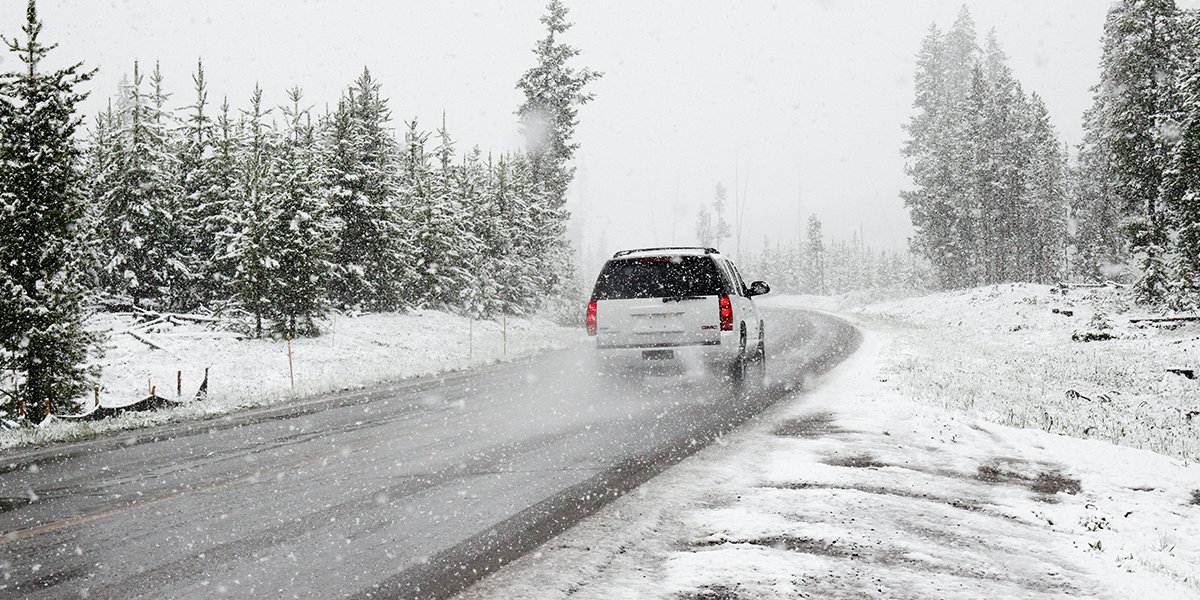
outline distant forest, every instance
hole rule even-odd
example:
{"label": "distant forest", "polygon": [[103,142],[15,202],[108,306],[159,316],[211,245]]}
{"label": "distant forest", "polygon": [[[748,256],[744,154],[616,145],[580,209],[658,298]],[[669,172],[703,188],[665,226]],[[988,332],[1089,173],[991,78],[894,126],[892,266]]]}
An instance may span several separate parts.
{"label": "distant forest", "polygon": [[[827,249],[815,215],[810,219],[807,240],[768,246],[747,264],[783,283],[776,289],[808,293],[835,293],[873,287],[962,288],[1008,282],[1118,282],[1132,285],[1140,302],[1187,311],[1200,304],[1200,12],[1180,10],[1172,0],[1120,0],[1110,7],[1103,33],[1100,82],[1093,87],[1093,106],[1084,116],[1084,140],[1072,149],[1060,142],[1041,97],[1024,89],[1009,66],[995,30],[987,33],[981,46],[972,18],[965,6],[948,32],[931,25],[916,58],[914,116],[905,126],[909,138],[901,150],[915,188],[900,192],[916,229],[907,255],[871,250],[868,240],[831,241]],[[713,229],[707,205],[698,219]]]}
{"label": "distant forest", "polygon": [[979,48],[971,19],[965,8],[947,34],[932,26],[919,54],[915,81],[917,113],[907,127],[910,139],[903,149],[916,190],[902,193],[916,229],[911,249],[930,262],[940,287],[955,288],[1011,281],[1120,281],[1133,284],[1139,301],[1182,309],[1195,308],[1200,300],[1200,192],[1200,13],[1178,9],[1172,0],[1122,0],[1111,5],[1104,28],[1100,83],[1093,87],[1094,103],[1084,118],[1085,137],[1070,163],[1050,124],[1046,110],[1036,94],[1026,95],[1008,67],[994,31]]}

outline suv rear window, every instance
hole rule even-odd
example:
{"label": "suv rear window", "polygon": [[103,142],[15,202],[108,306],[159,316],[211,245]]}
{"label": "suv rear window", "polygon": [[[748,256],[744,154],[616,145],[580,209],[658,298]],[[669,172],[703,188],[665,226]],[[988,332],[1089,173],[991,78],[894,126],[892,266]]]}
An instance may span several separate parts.
{"label": "suv rear window", "polygon": [[725,287],[715,264],[710,258],[697,256],[674,256],[625,259],[609,261],[600,273],[591,300],[603,300],[692,296],[708,296],[722,294]]}

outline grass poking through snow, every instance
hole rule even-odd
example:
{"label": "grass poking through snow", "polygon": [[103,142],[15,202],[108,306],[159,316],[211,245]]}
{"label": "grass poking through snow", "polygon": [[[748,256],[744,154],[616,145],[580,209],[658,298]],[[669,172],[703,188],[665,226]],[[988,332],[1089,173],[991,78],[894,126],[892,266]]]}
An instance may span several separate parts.
{"label": "grass poking through snow", "polygon": [[855,312],[868,326],[886,331],[896,339],[884,371],[900,392],[925,403],[966,413],[995,423],[1105,441],[1149,450],[1194,461],[1200,459],[1200,379],[1188,379],[1188,369],[1200,374],[1200,323],[1178,322],[1142,326],[1129,320],[1152,316],[1132,308],[1118,289],[1074,289],[1063,295],[1047,286],[1012,284],[874,304]]}

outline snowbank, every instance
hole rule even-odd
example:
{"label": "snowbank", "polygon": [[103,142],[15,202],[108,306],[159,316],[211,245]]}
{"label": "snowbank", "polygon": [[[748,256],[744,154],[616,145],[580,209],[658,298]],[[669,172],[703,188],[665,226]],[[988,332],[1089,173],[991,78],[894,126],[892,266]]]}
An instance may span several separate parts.
{"label": "snowbank", "polygon": [[[385,381],[462,369],[499,360],[516,358],[569,344],[583,337],[582,330],[563,328],[541,319],[508,318],[506,328],[503,321],[475,321],[443,312],[425,310],[402,314],[375,314],[330,317],[320,337],[290,340],[290,371],[287,339],[241,339],[236,334],[190,323],[164,323],[138,335],[162,348],[155,349],[125,332],[134,324],[133,317],[101,314],[93,318],[88,327],[109,332],[98,404],[108,407],[128,405],[149,395],[152,388],[158,396],[188,401],[183,407],[150,413],[129,414],[93,423],[54,421],[37,428],[0,431],[0,449],[87,437],[97,433],[214,416],[303,396],[366,386]],[[207,400],[193,400],[208,370]],[[90,398],[83,411],[91,410]]]}

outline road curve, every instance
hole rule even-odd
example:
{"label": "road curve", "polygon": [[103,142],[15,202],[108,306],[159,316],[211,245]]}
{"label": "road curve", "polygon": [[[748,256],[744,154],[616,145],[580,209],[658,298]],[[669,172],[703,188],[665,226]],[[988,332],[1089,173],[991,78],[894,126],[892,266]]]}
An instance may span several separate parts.
{"label": "road curve", "polygon": [[0,598],[445,598],[540,544],[765,409],[809,375],[835,366],[858,346],[856,329],[834,317],[797,310],[768,310],[769,389],[736,398],[723,385],[656,377],[643,382],[608,382],[591,376],[588,349],[581,347],[465,372],[316,398],[204,422],[161,427],[0,457]]}

